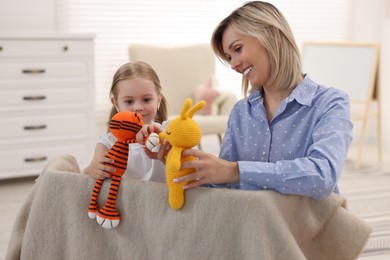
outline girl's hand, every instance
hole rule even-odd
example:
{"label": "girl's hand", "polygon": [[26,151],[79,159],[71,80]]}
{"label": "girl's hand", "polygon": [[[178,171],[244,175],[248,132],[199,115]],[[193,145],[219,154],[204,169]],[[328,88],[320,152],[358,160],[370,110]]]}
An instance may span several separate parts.
{"label": "girl's hand", "polygon": [[107,172],[115,172],[115,168],[106,165],[103,163],[114,163],[114,160],[108,158],[103,155],[104,156],[95,156],[92,160],[90,164],[84,169],[84,173],[85,173],[94,178],[97,179],[111,178],[113,176]]}
{"label": "girl's hand", "polygon": [[147,155],[150,159],[157,159],[161,161],[165,164],[166,162],[166,157],[168,153],[171,148],[170,144],[169,144],[168,140],[164,139],[162,143],[158,152],[153,152],[148,149],[149,148],[144,147],[144,150]]}
{"label": "girl's hand", "polygon": [[181,168],[194,168],[196,172],[180,177],[173,179],[174,183],[190,182],[182,188],[187,189],[196,187],[201,185],[210,183],[214,184],[231,183],[235,183],[239,182],[239,171],[237,162],[233,162],[227,161],[208,153],[203,152],[199,150],[193,149],[183,150],[182,156],[193,156],[197,158],[196,160],[188,161],[182,163]]}
{"label": "girl's hand", "polygon": [[163,131],[159,123],[152,123],[150,124],[144,124],[140,131],[136,134],[136,138],[139,144],[144,145],[145,139],[150,133],[157,133],[157,134]]}

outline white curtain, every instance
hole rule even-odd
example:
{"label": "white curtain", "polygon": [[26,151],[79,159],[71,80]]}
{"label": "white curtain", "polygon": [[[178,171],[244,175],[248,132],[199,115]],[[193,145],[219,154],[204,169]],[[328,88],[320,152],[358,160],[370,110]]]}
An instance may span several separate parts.
{"label": "white curtain", "polygon": [[[110,105],[108,94],[113,74],[119,66],[128,61],[127,47],[131,43],[165,44],[170,45],[197,43],[209,43],[211,34],[216,24],[234,9],[247,1],[229,0],[134,0],[113,0],[109,1],[97,0],[57,0],[57,11],[58,27],[61,31],[89,33],[95,34],[95,59],[96,113],[98,123],[106,122]],[[299,45],[304,41],[345,41],[347,36],[349,16],[348,9],[349,0],[275,0],[270,2],[281,10],[289,21]],[[239,95],[241,94],[241,76],[217,62],[217,77],[220,88],[231,91]]]}

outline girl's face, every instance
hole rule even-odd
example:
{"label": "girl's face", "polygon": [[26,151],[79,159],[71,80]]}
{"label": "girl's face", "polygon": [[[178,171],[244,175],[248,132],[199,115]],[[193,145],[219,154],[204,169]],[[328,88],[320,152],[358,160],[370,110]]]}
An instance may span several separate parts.
{"label": "girl's face", "polygon": [[138,112],[143,116],[143,120],[146,125],[152,123],[157,113],[161,98],[156,92],[154,83],[150,80],[139,77],[134,78],[122,80],[117,83],[116,88],[117,98],[112,98],[112,102],[118,111],[125,111]]}
{"label": "girl's face", "polygon": [[231,26],[228,26],[223,33],[222,42],[223,49],[230,63],[232,69],[245,76],[253,87],[262,87],[269,77],[269,58],[266,50],[255,37],[245,35],[235,31]]}

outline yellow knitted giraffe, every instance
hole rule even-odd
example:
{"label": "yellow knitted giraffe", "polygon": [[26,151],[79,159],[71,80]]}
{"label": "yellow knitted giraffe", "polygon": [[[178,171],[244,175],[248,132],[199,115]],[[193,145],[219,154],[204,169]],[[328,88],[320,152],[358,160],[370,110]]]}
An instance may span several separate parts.
{"label": "yellow knitted giraffe", "polygon": [[184,193],[183,186],[187,183],[174,183],[172,179],[194,172],[194,169],[181,169],[181,163],[187,161],[196,159],[192,156],[182,157],[181,155],[183,150],[191,148],[199,144],[201,137],[201,130],[199,126],[192,118],[194,114],[205,106],[206,102],[202,100],[192,107],[192,99],[186,99],[179,116],[169,122],[165,132],[162,132],[158,135],[161,143],[165,138],[169,141],[171,148],[167,155],[166,162],[166,179],[169,190],[169,203],[171,208],[178,209],[182,208],[184,204]]}

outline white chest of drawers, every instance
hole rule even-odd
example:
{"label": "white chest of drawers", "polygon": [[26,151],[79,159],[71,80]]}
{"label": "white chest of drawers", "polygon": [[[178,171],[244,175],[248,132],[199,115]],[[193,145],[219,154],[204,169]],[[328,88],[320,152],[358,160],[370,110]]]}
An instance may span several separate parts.
{"label": "white chest of drawers", "polygon": [[6,33],[0,33],[0,179],[36,175],[40,173],[50,159],[58,155],[67,154],[74,155],[81,166],[88,163],[93,153],[95,142],[94,73],[94,39],[92,35],[77,35],[65,33],[18,34]]}

